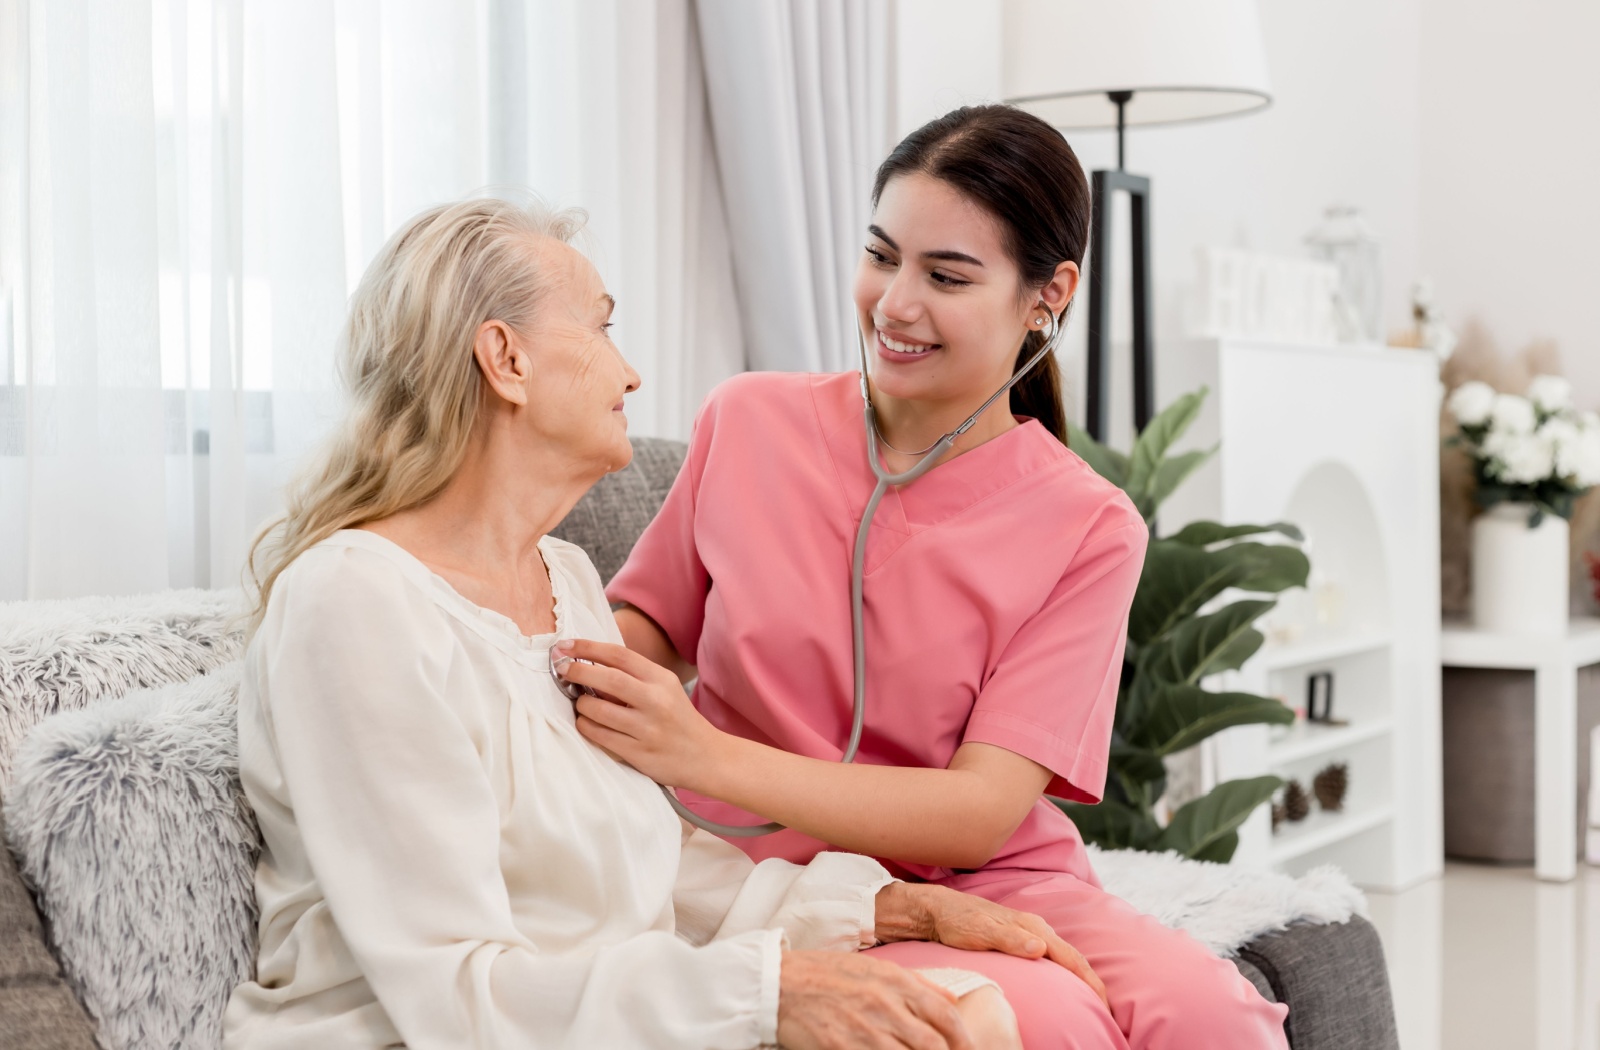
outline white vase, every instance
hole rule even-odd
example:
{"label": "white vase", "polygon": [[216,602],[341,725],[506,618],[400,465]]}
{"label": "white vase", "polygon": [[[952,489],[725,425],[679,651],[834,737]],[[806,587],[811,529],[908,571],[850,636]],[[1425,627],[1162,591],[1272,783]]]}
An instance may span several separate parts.
{"label": "white vase", "polygon": [[1561,634],[1567,630],[1569,601],[1569,526],[1565,519],[1547,513],[1537,527],[1530,529],[1527,524],[1533,506],[1525,503],[1500,503],[1491,508],[1472,523],[1472,603],[1474,624],[1480,629],[1515,634]]}

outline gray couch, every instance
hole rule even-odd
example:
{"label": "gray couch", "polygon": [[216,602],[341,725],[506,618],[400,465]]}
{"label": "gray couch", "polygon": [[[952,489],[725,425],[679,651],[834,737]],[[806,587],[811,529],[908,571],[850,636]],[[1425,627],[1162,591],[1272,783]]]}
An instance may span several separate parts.
{"label": "gray couch", "polygon": [[[1257,938],[1241,950],[1234,964],[1267,998],[1289,1004],[1288,1035],[1293,1050],[1389,1050],[1398,1044],[1383,952],[1375,928],[1361,918],[1337,925],[1299,925]],[[88,1050],[95,1046],[94,1025],[66,979],[49,946],[47,931],[8,851],[0,850],[0,1050]],[[630,469],[604,479],[572,512],[556,533],[584,547],[607,580],[619,568],[639,533],[659,507],[684,457],[682,444],[641,438],[635,442],[636,458]]]}

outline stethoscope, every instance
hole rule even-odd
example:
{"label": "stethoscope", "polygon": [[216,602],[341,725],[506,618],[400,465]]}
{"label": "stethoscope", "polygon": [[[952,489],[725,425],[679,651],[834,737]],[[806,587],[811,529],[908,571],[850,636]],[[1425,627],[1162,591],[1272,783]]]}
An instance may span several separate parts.
{"label": "stethoscope", "polygon": [[[869,463],[877,481],[864,510],[856,536],[852,565],[851,597],[854,691],[851,733],[840,762],[853,763],[865,725],[865,651],[863,597],[865,562],[868,534],[881,499],[889,487],[907,485],[932,469],[960,436],[973,426],[981,414],[1030,372],[1034,366],[1057,347],[1064,328],[1053,312],[1045,309],[1050,328],[1042,347],[1000,388],[959,426],[922,451],[901,454],[922,456],[915,465],[900,474],[890,473],[881,461],[881,446],[889,444],[882,438],[868,384],[869,365],[864,335],[858,323],[856,332],[861,361],[861,383]],[[660,787],[673,809],[689,823],[723,837],[758,837],[784,829],[782,823],[772,822],[755,825],[728,825],[706,819],[685,806],[665,784]],[[574,700],[593,691],[566,680],[561,673],[569,661],[551,661],[550,674],[563,694]],[[1036,318],[1035,324],[1045,324],[1045,318]]]}

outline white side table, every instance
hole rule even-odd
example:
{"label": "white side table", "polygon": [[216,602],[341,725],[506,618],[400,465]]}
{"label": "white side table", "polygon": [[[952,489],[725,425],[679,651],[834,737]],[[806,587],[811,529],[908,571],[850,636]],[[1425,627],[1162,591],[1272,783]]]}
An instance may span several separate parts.
{"label": "white side table", "polygon": [[1577,669],[1600,662],[1600,618],[1573,618],[1565,635],[1523,636],[1481,631],[1462,623],[1446,623],[1441,631],[1440,660],[1445,667],[1532,670],[1535,678],[1535,871],[1540,879],[1564,881],[1575,877],[1577,843],[1575,838],[1577,775],[1575,740]]}

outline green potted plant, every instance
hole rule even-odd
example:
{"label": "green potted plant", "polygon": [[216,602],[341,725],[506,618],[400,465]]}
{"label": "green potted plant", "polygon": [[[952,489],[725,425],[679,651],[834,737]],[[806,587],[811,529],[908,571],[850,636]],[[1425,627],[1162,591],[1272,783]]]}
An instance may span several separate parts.
{"label": "green potted plant", "polygon": [[1237,828],[1284,783],[1275,775],[1228,781],[1178,808],[1163,826],[1155,809],[1166,787],[1165,757],[1191,747],[1223,729],[1244,724],[1288,724],[1293,713],[1278,700],[1248,693],[1211,691],[1203,683],[1208,676],[1240,668],[1261,646],[1264,637],[1252,625],[1277,603],[1270,596],[1306,583],[1310,563],[1296,544],[1304,538],[1292,524],[1227,525],[1194,521],[1170,536],[1156,537],[1153,526],[1161,504],[1215,449],[1168,455],[1172,446],[1194,421],[1208,392],[1205,388],[1172,403],[1139,434],[1129,455],[1113,450],[1071,426],[1070,445],[1094,470],[1124,490],[1153,530],[1132,606],[1104,799],[1097,805],[1055,801],[1076,823],[1085,840],[1105,847],[1177,852],[1191,858],[1227,862],[1238,846]]}

